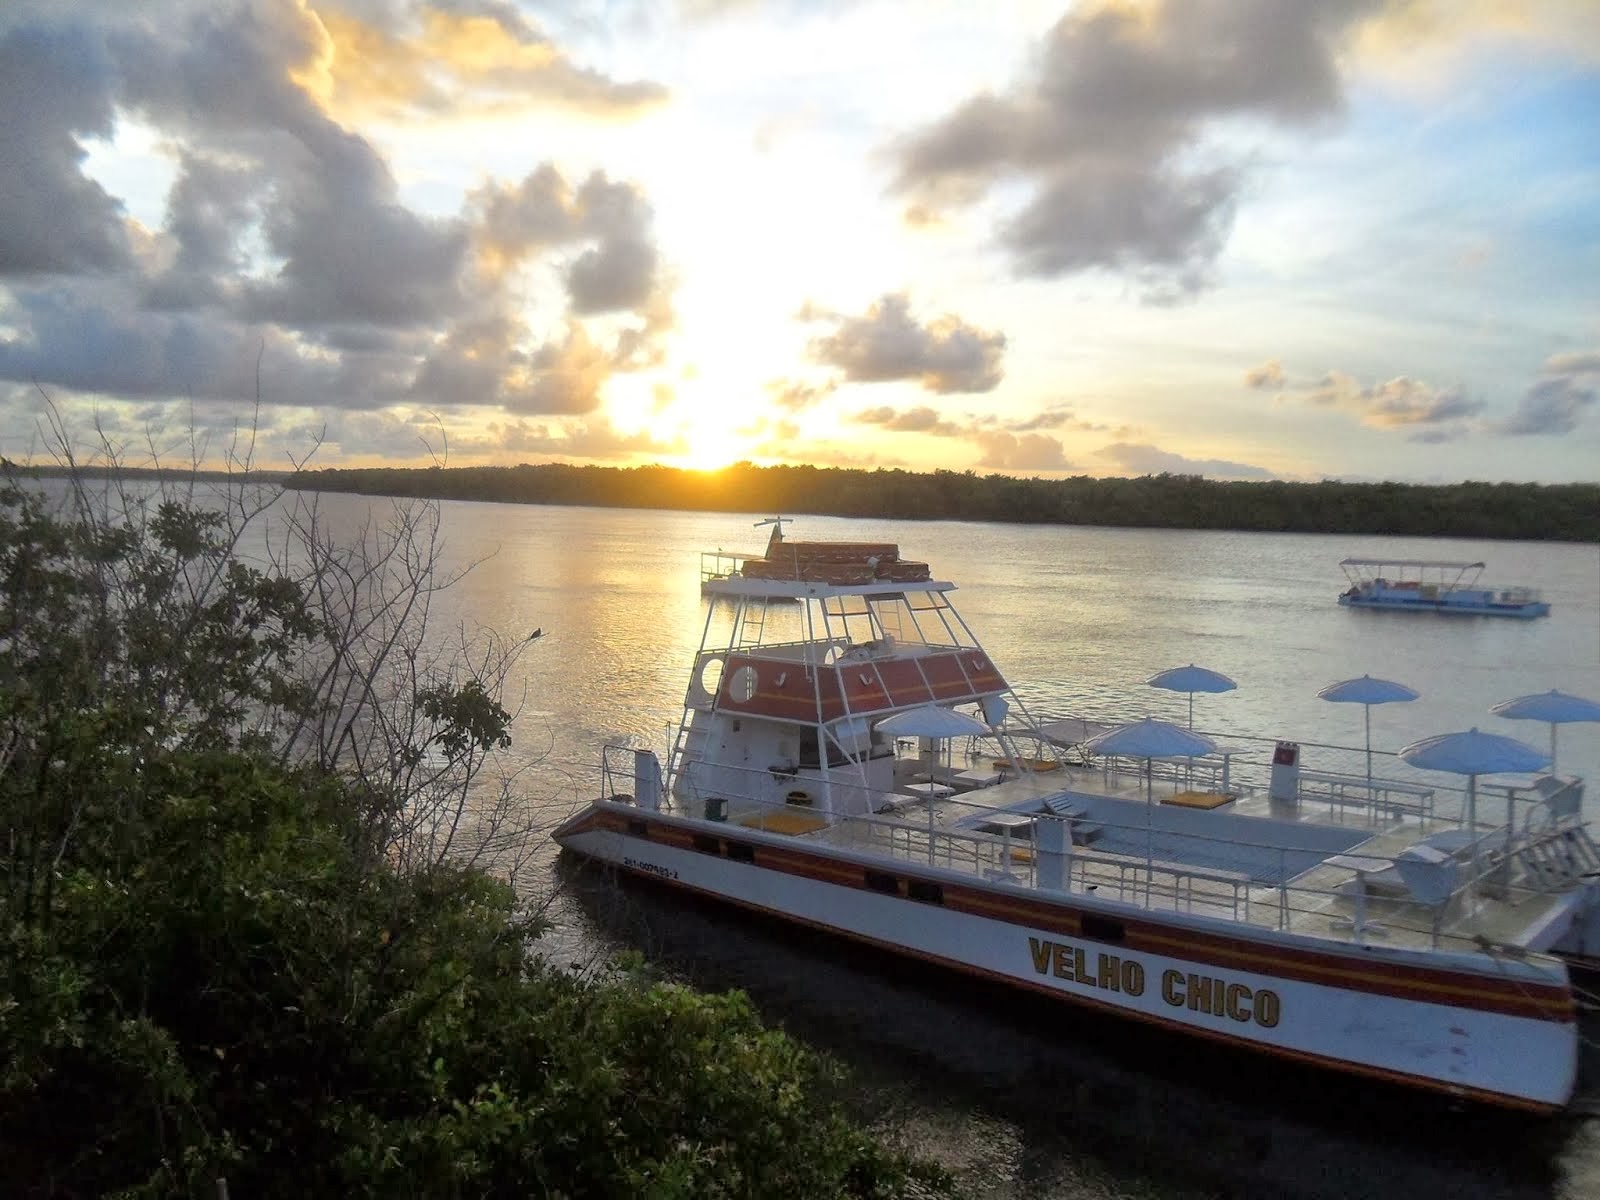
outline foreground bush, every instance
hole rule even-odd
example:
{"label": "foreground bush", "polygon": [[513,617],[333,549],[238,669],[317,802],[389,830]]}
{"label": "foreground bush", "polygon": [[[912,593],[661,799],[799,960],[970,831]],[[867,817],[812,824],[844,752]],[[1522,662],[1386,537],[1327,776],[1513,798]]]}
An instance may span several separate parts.
{"label": "foreground bush", "polygon": [[[125,503],[113,513],[50,509],[20,488],[0,490],[0,1196],[218,1196],[418,1196],[888,1196],[945,1189],[942,1173],[892,1157],[843,1113],[832,1068],[759,1020],[740,996],[709,997],[628,977],[581,980],[529,958],[537,924],[524,915],[510,886],[463,862],[474,773],[504,741],[509,717],[478,676],[424,671],[410,631],[378,645],[404,659],[398,672],[369,656],[354,678],[363,703],[350,702],[352,606],[330,616],[328,570],[349,578],[348,559],[308,556],[313,573],[296,578],[232,561],[237,535],[215,513],[165,499],[144,517]],[[419,718],[400,725],[408,697]]]}
{"label": "foreground bush", "polygon": [[860,1196],[897,1194],[927,1171],[911,1171],[852,1126],[832,1097],[831,1069],[782,1034],[764,1028],[745,1000],[619,978],[597,984],[531,962],[509,889],[479,874],[442,868],[414,875],[365,868],[349,845],[351,800],[337,780],[288,773],[232,753],[176,754],[142,765],[150,836],[137,861],[65,863],[48,921],[6,920],[0,1034],[8,1051],[0,1109],[8,1152],[0,1162],[0,1195],[208,1194],[225,1177],[234,1196],[475,1195]]}

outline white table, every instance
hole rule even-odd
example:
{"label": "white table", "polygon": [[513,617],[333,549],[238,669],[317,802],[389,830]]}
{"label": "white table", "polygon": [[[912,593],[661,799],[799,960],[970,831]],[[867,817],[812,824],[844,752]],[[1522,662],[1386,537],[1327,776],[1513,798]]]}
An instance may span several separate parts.
{"label": "white table", "polygon": [[919,782],[907,785],[906,791],[930,800],[942,799],[947,798],[955,794],[955,789],[950,786],[935,782]]}

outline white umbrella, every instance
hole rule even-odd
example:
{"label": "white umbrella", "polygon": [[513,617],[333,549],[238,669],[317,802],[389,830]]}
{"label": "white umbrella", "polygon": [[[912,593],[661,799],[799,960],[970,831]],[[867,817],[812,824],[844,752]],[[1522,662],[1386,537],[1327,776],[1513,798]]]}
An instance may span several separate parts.
{"label": "white umbrella", "polygon": [[1215,671],[1191,665],[1170,669],[1154,675],[1146,681],[1148,685],[1168,690],[1189,693],[1189,716],[1188,725],[1192,730],[1193,696],[1195,692],[1218,693],[1234,690],[1238,685],[1232,679]]}
{"label": "white umbrella", "polygon": [[1532,772],[1543,768],[1551,761],[1544,753],[1515,739],[1474,729],[1467,731],[1430,737],[1410,744],[1400,750],[1399,757],[1413,767],[1468,776],[1466,828],[1472,836],[1472,879],[1476,880],[1477,870],[1476,798],[1475,785],[1477,775]]}
{"label": "white umbrella", "polygon": [[1600,722],[1600,703],[1554,690],[1548,692],[1522,696],[1496,704],[1489,710],[1492,714],[1513,719],[1527,719],[1543,721],[1550,725],[1550,768],[1553,773],[1556,768],[1557,726],[1564,723],[1585,722]]}
{"label": "white umbrella", "polygon": [[1139,758],[1145,760],[1147,812],[1147,858],[1151,853],[1150,813],[1153,807],[1152,759],[1184,759],[1215,752],[1215,743],[1208,738],[1171,723],[1147,717],[1140,721],[1123,725],[1089,739],[1084,745],[1086,750],[1103,755]]}
{"label": "white umbrella", "polygon": [[936,738],[945,738],[988,733],[990,727],[976,718],[951,709],[930,705],[924,705],[897,713],[880,721],[877,727],[879,731],[892,736],[916,736]]}
{"label": "white umbrella", "polygon": [[[924,705],[897,713],[880,721],[876,727],[880,732],[893,737],[917,737],[939,740],[990,733],[989,726],[972,716],[934,705]],[[936,748],[929,746],[927,750],[927,767],[930,785],[933,781],[938,757]]]}
{"label": "white umbrella", "polygon": [[1084,743],[1085,749],[1093,753],[1121,757],[1145,759],[1147,771],[1147,799],[1151,796],[1148,783],[1150,762],[1154,759],[1175,759],[1190,758],[1214,752],[1216,748],[1213,740],[1171,723],[1147,717],[1140,721],[1123,725],[1091,738]]}
{"label": "white umbrella", "polygon": [[1317,692],[1318,697],[1327,701],[1343,703],[1360,703],[1364,706],[1366,739],[1366,774],[1369,785],[1372,779],[1372,758],[1370,728],[1370,709],[1372,705],[1394,702],[1409,702],[1419,698],[1419,693],[1408,686],[1395,682],[1365,675],[1329,685]]}

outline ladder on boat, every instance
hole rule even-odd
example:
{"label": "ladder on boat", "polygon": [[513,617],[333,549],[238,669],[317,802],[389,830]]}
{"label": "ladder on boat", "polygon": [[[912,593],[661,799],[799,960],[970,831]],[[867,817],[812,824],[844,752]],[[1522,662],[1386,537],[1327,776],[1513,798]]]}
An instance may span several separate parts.
{"label": "ladder on boat", "polygon": [[1540,891],[1559,891],[1600,869],[1600,850],[1582,826],[1561,826],[1540,837],[1523,842],[1514,848],[1513,856],[1522,867],[1527,879]]}

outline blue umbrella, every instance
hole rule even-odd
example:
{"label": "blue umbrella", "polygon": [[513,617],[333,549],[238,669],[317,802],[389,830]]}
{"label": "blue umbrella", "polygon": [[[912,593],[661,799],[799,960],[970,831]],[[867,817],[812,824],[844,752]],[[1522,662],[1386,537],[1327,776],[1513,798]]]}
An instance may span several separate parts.
{"label": "blue umbrella", "polygon": [[1146,800],[1147,858],[1153,858],[1153,834],[1150,815],[1153,807],[1152,760],[1156,758],[1169,759],[1190,758],[1215,752],[1216,746],[1210,739],[1171,723],[1147,717],[1138,722],[1123,725],[1089,739],[1084,745],[1087,751],[1111,756],[1140,758],[1145,760],[1146,776]]}
{"label": "blue umbrella", "polygon": [[1364,706],[1366,739],[1366,773],[1369,784],[1372,778],[1372,758],[1370,728],[1370,709],[1372,705],[1394,702],[1409,702],[1419,698],[1419,693],[1408,686],[1395,682],[1365,675],[1326,686],[1317,693],[1317,697],[1331,702],[1360,703]]}
{"label": "blue umbrella", "polygon": [[1430,737],[1410,744],[1399,751],[1400,758],[1415,768],[1467,775],[1468,782],[1466,828],[1472,835],[1472,879],[1477,875],[1476,799],[1475,786],[1476,777],[1483,774],[1522,773],[1543,769],[1551,759],[1544,753],[1515,739],[1473,729],[1467,731]]}
{"label": "blue umbrella", "polygon": [[1215,671],[1191,665],[1170,669],[1154,675],[1146,681],[1148,685],[1169,690],[1189,693],[1189,716],[1188,725],[1192,730],[1193,696],[1195,692],[1218,693],[1234,690],[1238,685],[1232,679]]}
{"label": "blue umbrella", "polygon": [[1089,752],[1111,756],[1140,758],[1146,761],[1147,787],[1147,801],[1150,797],[1150,762],[1154,759],[1182,759],[1214,753],[1216,746],[1210,739],[1174,724],[1147,717],[1140,721],[1120,726],[1089,739],[1084,746]]}

